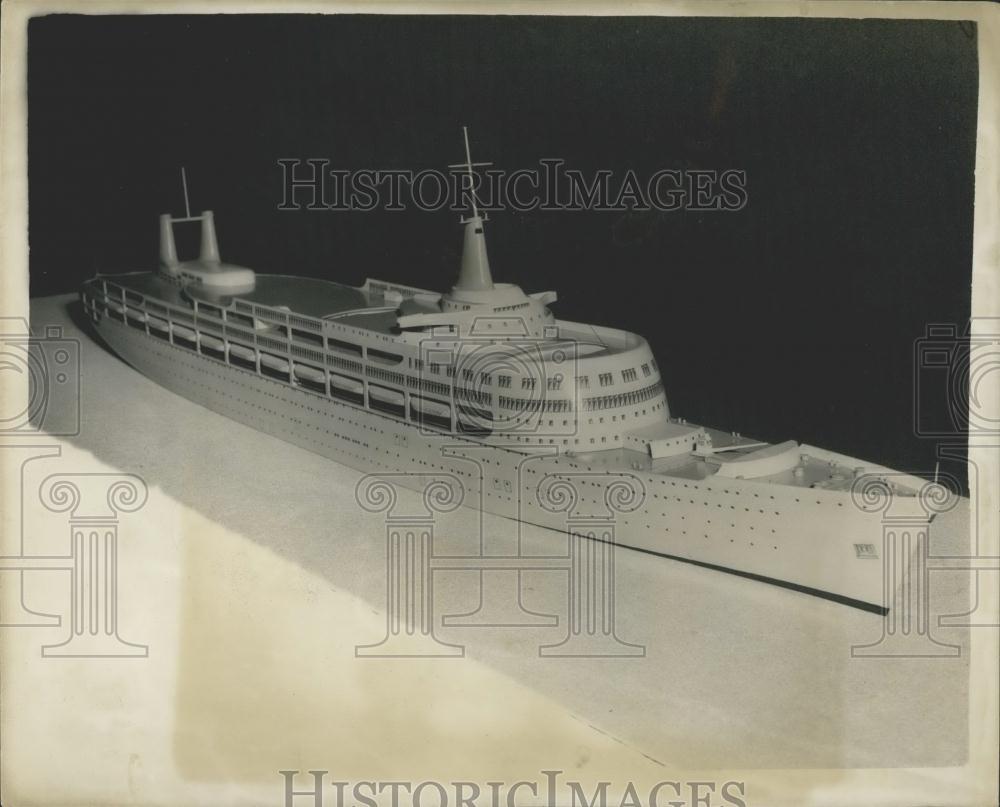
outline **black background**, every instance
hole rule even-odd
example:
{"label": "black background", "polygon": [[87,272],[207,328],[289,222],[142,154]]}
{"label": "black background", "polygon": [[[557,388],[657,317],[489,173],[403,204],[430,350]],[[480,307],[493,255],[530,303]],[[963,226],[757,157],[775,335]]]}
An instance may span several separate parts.
{"label": "black background", "polygon": [[[157,213],[184,211],[178,167],[187,167],[193,209],[214,208],[223,259],[261,271],[313,275],[358,285],[368,276],[444,291],[457,272],[461,235],[454,213],[282,211],[281,158],[327,158],[337,168],[441,168],[462,158],[460,125],[471,127],[474,157],[512,171],[555,156],[586,172],[603,168],[646,176],[661,168],[743,169],[747,174],[748,205],[740,212],[505,212],[493,216],[487,230],[494,277],[534,291],[558,290],[557,316],[630,329],[648,337],[658,358],[674,414],[772,441],[793,438],[909,471],[933,470],[936,442],[914,432],[914,344],[930,323],[963,323],[969,320],[977,82],[976,28],[972,23],[864,20],[217,15],[213,16],[51,16],[30,21],[28,69],[31,294],[69,293],[93,273],[154,268],[157,254]],[[921,406],[939,422],[947,415],[942,388]]]}

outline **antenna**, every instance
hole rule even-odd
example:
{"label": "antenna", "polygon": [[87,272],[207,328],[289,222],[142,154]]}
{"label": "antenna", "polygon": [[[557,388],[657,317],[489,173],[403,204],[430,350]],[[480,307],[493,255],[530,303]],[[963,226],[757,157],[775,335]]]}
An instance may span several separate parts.
{"label": "antenna", "polygon": [[186,172],[183,166],[181,168],[183,190],[185,203],[186,216],[187,220],[191,218],[188,195],[188,191],[186,179]]}
{"label": "antenna", "polygon": [[473,214],[473,218],[479,218],[477,202],[475,191],[473,167],[477,167],[493,165],[488,162],[472,163],[467,128],[464,124],[462,128],[466,155],[466,162],[458,164],[449,165],[448,168],[461,168],[466,169],[469,180],[469,191]]}
{"label": "antenna", "polygon": [[467,161],[466,162],[470,184],[470,192],[473,209],[473,213],[474,217],[478,216],[477,203],[473,182],[473,177],[471,156],[467,130],[467,126],[463,125],[463,135]]}

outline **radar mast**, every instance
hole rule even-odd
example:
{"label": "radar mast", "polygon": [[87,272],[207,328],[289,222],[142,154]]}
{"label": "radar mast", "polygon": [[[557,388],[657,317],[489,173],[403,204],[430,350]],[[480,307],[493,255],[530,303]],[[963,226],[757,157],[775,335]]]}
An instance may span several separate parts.
{"label": "radar mast", "polygon": [[484,229],[485,216],[480,215],[475,189],[475,180],[474,167],[487,166],[492,163],[472,163],[467,127],[463,126],[463,133],[466,157],[466,162],[448,166],[452,168],[462,168],[466,170],[469,181],[469,191],[471,215],[459,220],[465,226],[462,259],[459,276],[454,288],[461,291],[482,291],[494,288],[488,257]]}

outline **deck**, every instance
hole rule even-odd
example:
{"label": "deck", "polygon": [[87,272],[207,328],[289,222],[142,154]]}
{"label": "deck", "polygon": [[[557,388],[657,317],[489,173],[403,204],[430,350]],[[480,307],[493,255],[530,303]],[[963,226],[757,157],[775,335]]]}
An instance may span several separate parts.
{"label": "deck", "polygon": [[[335,319],[345,324],[385,334],[392,333],[396,323],[395,306],[386,305],[382,298],[353,287],[322,279],[279,275],[257,274],[255,290],[239,295],[238,299],[275,308],[286,308],[291,312],[319,319]],[[137,272],[128,274],[105,276],[110,280],[138,293],[179,306],[190,306],[190,302],[179,287],[155,272]],[[423,308],[429,313],[436,310],[417,301],[408,300],[407,305],[412,308]],[[232,298],[216,299],[211,302],[227,305]]]}

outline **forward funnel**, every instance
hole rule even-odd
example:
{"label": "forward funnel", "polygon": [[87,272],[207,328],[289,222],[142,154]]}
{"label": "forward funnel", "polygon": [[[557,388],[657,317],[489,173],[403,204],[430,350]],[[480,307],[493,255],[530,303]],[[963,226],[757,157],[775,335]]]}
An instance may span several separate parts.
{"label": "forward funnel", "polygon": [[456,290],[488,290],[494,288],[490,269],[484,231],[484,220],[477,213],[465,221],[464,241],[461,267],[459,277],[455,286]]}
{"label": "forward funnel", "polygon": [[448,167],[465,169],[469,180],[469,198],[472,214],[461,222],[465,225],[462,261],[458,280],[454,288],[460,291],[478,291],[494,289],[488,258],[484,230],[484,217],[478,213],[478,202],[475,192],[475,176],[472,169],[476,166],[489,165],[489,163],[472,163],[467,128],[463,125],[463,133],[466,156],[466,162]]}

